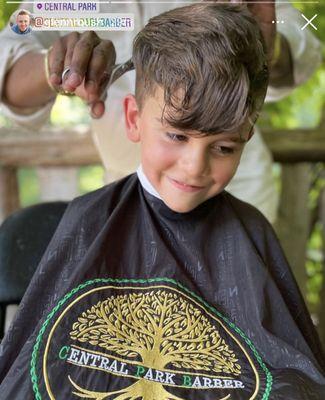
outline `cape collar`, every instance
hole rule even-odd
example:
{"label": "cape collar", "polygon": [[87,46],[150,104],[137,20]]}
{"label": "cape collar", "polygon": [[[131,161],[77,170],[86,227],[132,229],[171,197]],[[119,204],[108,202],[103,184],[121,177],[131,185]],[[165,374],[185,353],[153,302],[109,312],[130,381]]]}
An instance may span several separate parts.
{"label": "cape collar", "polygon": [[137,175],[140,182],[143,188],[149,193],[155,197],[161,200],[162,200],[160,196],[156,190],[150,182],[144,173],[142,167],[141,163],[137,170]]}
{"label": "cape collar", "polygon": [[[144,190],[144,194],[154,211],[158,213],[160,217],[165,217],[169,219],[180,221],[186,221],[190,223],[197,223],[208,214],[213,211],[217,203],[216,196],[207,200],[199,205],[194,209],[188,212],[184,213],[175,212],[166,205],[158,193],[144,173],[141,164],[140,165],[137,170],[137,175],[141,185]],[[148,194],[153,196],[153,198],[148,196]]]}

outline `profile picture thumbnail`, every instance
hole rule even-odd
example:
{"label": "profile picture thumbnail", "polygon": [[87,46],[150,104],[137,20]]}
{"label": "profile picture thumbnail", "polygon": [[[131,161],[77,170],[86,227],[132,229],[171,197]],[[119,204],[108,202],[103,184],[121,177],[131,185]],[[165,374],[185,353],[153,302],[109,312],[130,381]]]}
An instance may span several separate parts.
{"label": "profile picture thumbnail", "polygon": [[15,11],[10,18],[10,23],[12,31],[18,34],[28,34],[32,32],[32,28],[33,20],[32,14],[28,11],[23,9],[18,9],[20,10]]}

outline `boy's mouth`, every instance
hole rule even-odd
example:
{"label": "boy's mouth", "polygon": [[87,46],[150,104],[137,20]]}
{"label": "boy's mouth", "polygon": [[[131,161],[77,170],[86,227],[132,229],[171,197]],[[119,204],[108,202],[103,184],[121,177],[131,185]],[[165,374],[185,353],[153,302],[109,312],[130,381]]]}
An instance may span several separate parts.
{"label": "boy's mouth", "polygon": [[201,190],[204,189],[204,186],[190,185],[172,178],[168,177],[168,179],[173,185],[175,187],[185,192],[196,192]]}

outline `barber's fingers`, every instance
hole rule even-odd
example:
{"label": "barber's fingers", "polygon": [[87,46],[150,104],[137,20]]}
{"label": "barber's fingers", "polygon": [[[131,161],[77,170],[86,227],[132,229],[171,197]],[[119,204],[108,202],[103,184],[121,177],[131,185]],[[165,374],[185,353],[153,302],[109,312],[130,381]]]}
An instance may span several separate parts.
{"label": "barber's fingers", "polygon": [[87,70],[85,78],[85,88],[89,95],[89,101],[99,100],[103,88],[108,81],[109,77],[109,72],[115,64],[116,58],[116,54],[114,46],[112,42],[108,40],[102,40],[93,50],[92,54]]}
{"label": "barber's fingers", "polygon": [[[79,42],[80,42],[82,35],[76,32],[72,32],[64,37],[64,41],[66,45],[66,50],[64,60],[64,70],[69,67],[71,71],[71,65],[75,49]],[[77,79],[77,82],[75,78],[74,81],[75,81],[73,87],[69,87],[70,91],[74,91],[75,88],[81,83],[82,79],[81,80],[79,76]],[[65,82],[67,77],[72,74],[68,73],[70,74],[65,74],[64,80],[62,83],[63,86]]]}
{"label": "barber's fingers", "polygon": [[92,55],[93,49],[96,46],[100,43],[100,39],[95,32],[91,31],[87,31],[80,35],[79,40],[71,47],[67,51],[65,59],[65,66],[70,68],[69,72],[66,76],[62,85],[63,89],[73,92],[83,81],[85,77],[87,71],[88,65]]}
{"label": "barber's fingers", "polygon": [[97,101],[96,101],[90,104],[90,113],[93,119],[94,118],[99,118],[104,114],[105,110],[105,103],[101,100]]}
{"label": "barber's fingers", "polygon": [[50,82],[54,87],[58,89],[62,83],[61,77],[63,72],[66,65],[65,62],[67,51],[72,51],[69,49],[72,49],[79,39],[80,34],[74,32],[64,37],[60,38],[54,42],[49,52],[48,56],[48,60],[49,78]]}
{"label": "barber's fingers", "polygon": [[[48,60],[50,79],[53,86],[59,90],[63,89],[73,93],[87,102],[90,107],[92,117],[97,118],[101,117],[105,111],[104,99],[102,93],[109,79],[109,72],[115,64],[116,54],[114,46],[112,42],[108,40],[102,40],[93,32],[85,32],[81,34],[73,32],[55,41],[50,51]],[[69,72],[65,74],[64,80],[62,83],[62,72],[69,67]]]}

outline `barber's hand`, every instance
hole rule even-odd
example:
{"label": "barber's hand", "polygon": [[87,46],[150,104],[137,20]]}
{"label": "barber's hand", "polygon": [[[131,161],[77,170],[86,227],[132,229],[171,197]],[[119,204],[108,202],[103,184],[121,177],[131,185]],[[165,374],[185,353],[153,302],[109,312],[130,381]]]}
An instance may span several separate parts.
{"label": "barber's hand", "polygon": [[273,58],[274,47],[276,32],[276,23],[271,21],[276,21],[275,1],[263,0],[259,0],[259,3],[254,3],[254,0],[248,0],[244,2],[247,3],[248,8],[254,16],[258,22],[263,35],[264,39],[266,43],[268,56],[268,61],[270,64]]}
{"label": "barber's hand", "polygon": [[265,0],[260,0],[257,3],[256,0],[230,0],[231,3],[245,3],[250,11],[257,21],[262,32],[267,48],[267,56],[269,64],[270,64],[273,58],[274,47],[276,32],[276,24],[271,22],[276,20],[275,1]]}
{"label": "barber's hand", "polygon": [[[55,41],[48,56],[49,78],[50,82],[57,90],[62,89],[75,94],[87,102],[91,108],[91,115],[95,118],[99,118],[104,114],[105,108],[104,102],[100,98],[104,87],[109,78],[108,70],[115,64],[116,56],[114,45],[111,41],[101,39],[92,31],[88,31],[81,34],[73,32]],[[70,72],[66,74],[63,83],[61,77],[63,72],[66,67],[70,67]]]}

